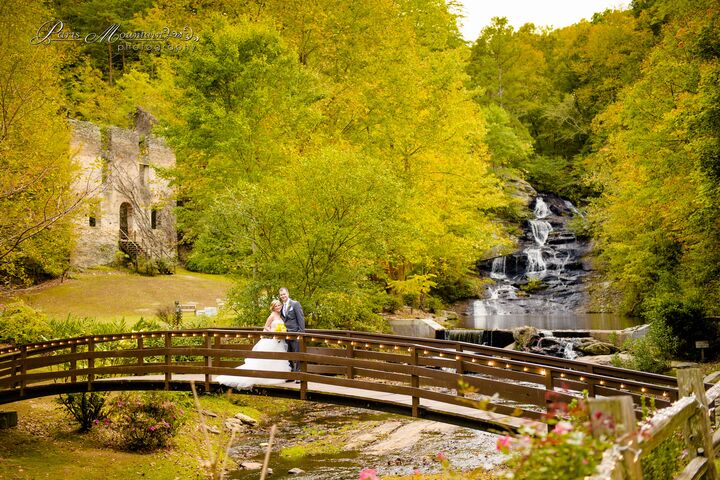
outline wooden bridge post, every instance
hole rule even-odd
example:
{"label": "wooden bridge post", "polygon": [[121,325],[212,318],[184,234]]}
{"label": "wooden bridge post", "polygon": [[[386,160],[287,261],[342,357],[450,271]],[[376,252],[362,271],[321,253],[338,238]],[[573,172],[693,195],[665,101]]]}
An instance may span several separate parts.
{"label": "wooden bridge post", "polygon": [[27,345],[23,345],[20,347],[21,353],[20,357],[21,367],[20,393],[20,397],[24,397],[24,391],[26,384],[26,380],[25,380],[27,372]]}
{"label": "wooden bridge post", "polygon": [[[413,393],[412,398],[412,417],[419,418],[419,397]],[[417,348],[413,346],[410,353],[411,361],[411,365],[416,368],[419,366],[419,356]],[[419,388],[419,377],[414,371],[411,375],[411,387],[415,389],[415,388]]]}
{"label": "wooden bridge post", "polygon": [[171,358],[170,352],[172,348],[172,336],[171,332],[165,332],[164,336],[165,338],[165,368],[164,390],[169,391],[170,387],[171,374],[170,370],[171,366]]}
{"label": "wooden bridge post", "polygon": [[[595,380],[588,377],[587,380],[587,384],[588,388],[587,389],[589,398],[590,397],[594,397],[596,396],[595,389]],[[595,374],[594,373],[594,365],[588,363],[587,368],[587,372],[591,375]]]}
{"label": "wooden bridge post", "polygon": [[[71,382],[76,384],[77,380],[77,376],[76,372],[77,368],[77,359],[73,358],[70,363],[71,377]],[[77,346],[78,345],[74,344],[70,347],[70,353],[74,356],[77,352]]]}
{"label": "wooden bridge post", "polygon": [[699,368],[690,368],[688,369],[681,369],[677,371],[678,391],[680,398],[693,395],[701,406],[700,413],[694,416],[689,420],[689,424],[684,430],[685,442],[691,446],[688,450],[690,459],[700,456],[707,458],[707,469],[704,479],[714,480],[718,477],[715,465],[715,453],[713,447],[713,435],[710,426],[707,397],[705,391],[702,372]]}
{"label": "wooden bridge post", "polygon": [[627,395],[604,398],[589,398],[588,401],[592,433],[593,437],[610,434],[623,442],[622,457],[623,470],[625,474],[624,478],[631,480],[642,480],[642,473],[637,446],[637,421],[634,410],[633,398]]}
{"label": "wooden bridge post", "polygon": [[[456,344],[456,352],[458,352],[456,355],[456,373],[463,376],[464,372],[463,355],[462,357],[463,350],[461,344]],[[465,396],[464,392],[457,388],[456,389],[456,395],[461,397]]]}
{"label": "wooden bridge post", "polygon": [[142,351],[144,348],[144,337],[140,334],[137,339],[137,349],[139,350],[139,354],[137,360],[138,367],[144,365],[145,361],[144,360],[144,354]]}
{"label": "wooden bridge post", "polygon": [[[354,349],[353,342],[351,341],[347,343],[346,354],[346,356],[351,359],[354,358]],[[352,365],[348,365],[346,371],[346,375],[347,379],[353,379],[354,377],[354,369]]]}
{"label": "wooden bridge post", "polygon": [[213,366],[212,357],[210,354],[211,350],[211,337],[208,333],[204,333],[204,347],[206,352],[204,356],[205,376],[205,391],[208,392],[210,391],[210,383],[212,379],[212,375],[207,370]]}
{"label": "wooden bridge post", "polygon": [[222,336],[215,334],[218,336],[214,336],[214,345],[213,350],[216,354],[212,356],[211,364],[214,368],[215,366],[220,367],[221,365],[221,357],[218,353],[221,351],[222,341]]}
{"label": "wooden bridge post", "polygon": [[[307,400],[307,382],[305,379],[301,379],[300,388],[300,400]],[[298,349],[299,353],[306,353],[306,349],[305,336],[301,334],[298,338],[299,345]],[[299,369],[302,374],[306,374],[308,370],[307,365],[305,361],[299,361]]]}
{"label": "wooden bridge post", "polygon": [[87,379],[88,385],[87,390],[88,392],[92,391],[92,383],[95,378],[94,370],[95,366],[95,359],[94,355],[95,349],[95,342],[94,337],[88,337],[87,344],[87,372],[88,370]]}

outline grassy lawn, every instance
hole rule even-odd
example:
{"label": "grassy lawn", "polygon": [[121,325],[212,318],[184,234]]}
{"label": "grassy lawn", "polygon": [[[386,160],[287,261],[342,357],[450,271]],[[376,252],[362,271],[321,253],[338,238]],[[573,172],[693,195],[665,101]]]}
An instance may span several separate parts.
{"label": "grassy lawn", "polygon": [[[0,430],[0,478],[11,480],[24,480],[50,478],[65,478],[79,480],[92,480],[100,478],[111,480],[124,480],[130,478],[139,478],[155,480],[194,479],[206,478],[200,467],[202,460],[207,458],[207,448],[200,430],[199,417],[194,409],[190,411],[188,420],[175,439],[171,448],[150,453],[135,453],[116,450],[104,446],[95,434],[76,434],[77,425],[55,403],[52,396],[4,405],[4,409],[17,411],[19,419],[18,428]],[[217,428],[223,434],[210,436],[214,451],[224,450],[230,435],[223,426],[224,419],[240,412],[261,420],[269,418],[291,407],[291,401],[265,397],[240,397],[241,403],[232,402],[222,396],[200,396],[201,407],[216,413],[219,417],[206,419],[208,424]]]}
{"label": "grassy lawn", "polygon": [[[217,306],[216,299],[224,299],[232,284],[231,280],[220,275],[201,274],[178,269],[176,274],[151,277],[132,274],[123,271],[100,269],[75,275],[61,284],[54,283],[37,287],[20,292],[17,296],[33,307],[42,310],[51,317],[63,318],[70,314],[77,317],[88,317],[103,320],[117,319],[123,317],[131,323],[141,318],[153,318],[159,308],[174,306],[175,299],[184,302],[196,302],[198,307]],[[9,297],[0,297],[0,304],[9,301]]]}

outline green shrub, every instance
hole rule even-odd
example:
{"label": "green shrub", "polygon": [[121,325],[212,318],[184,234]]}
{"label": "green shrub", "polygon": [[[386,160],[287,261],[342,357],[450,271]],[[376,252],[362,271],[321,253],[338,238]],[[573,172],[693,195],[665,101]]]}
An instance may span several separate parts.
{"label": "green shrub", "polygon": [[150,451],[167,446],[185,421],[185,410],[174,400],[167,396],[157,392],[142,395],[134,393],[123,394],[112,401],[109,406],[108,422],[104,425],[110,436],[119,448],[130,451]]}
{"label": "green shrub", "polygon": [[433,296],[429,296],[426,301],[428,311],[432,313],[440,313],[445,307],[445,306],[441,299]]}
{"label": "green shrub", "polygon": [[527,293],[531,293],[536,292],[545,288],[547,288],[543,281],[538,278],[530,278],[527,283],[520,285],[519,289]]}
{"label": "green shrub", "polygon": [[106,395],[102,393],[92,392],[91,393],[84,392],[80,393],[73,393],[65,395],[60,395],[57,401],[67,412],[71,414],[80,425],[80,432],[87,432],[101,420],[105,419],[107,415],[106,402]]}
{"label": "green shrub", "polygon": [[394,313],[403,307],[404,303],[402,298],[396,295],[387,295],[384,302],[383,307],[383,311],[390,313]]}
{"label": "green shrub", "polygon": [[43,341],[51,337],[52,331],[46,315],[37,311],[21,302],[7,305],[0,313],[0,343],[8,343],[14,345],[19,345]]}
{"label": "green shrub", "polygon": [[389,331],[389,327],[382,317],[377,313],[382,309],[382,295],[359,291],[350,293],[340,292],[324,292],[310,305],[305,306],[306,312],[311,312],[311,324],[307,328],[316,328],[361,331],[376,331],[385,332]]}
{"label": "green shrub", "polygon": [[652,373],[664,373],[670,368],[670,361],[677,349],[677,342],[670,329],[662,320],[657,320],[650,324],[650,328],[648,333],[645,337],[634,340],[627,340],[623,346],[623,349],[628,351],[633,357],[628,361],[623,361],[617,354],[612,357],[612,364],[617,367],[626,368]]}
{"label": "green shrub", "polygon": [[718,325],[713,321],[705,318],[704,310],[700,302],[692,299],[680,299],[672,295],[662,295],[645,302],[643,315],[652,326],[660,326],[659,335],[655,335],[654,339],[659,349],[669,356],[677,356],[687,359],[698,360],[700,355],[699,350],[695,348],[695,340],[710,340],[710,354],[718,352]]}

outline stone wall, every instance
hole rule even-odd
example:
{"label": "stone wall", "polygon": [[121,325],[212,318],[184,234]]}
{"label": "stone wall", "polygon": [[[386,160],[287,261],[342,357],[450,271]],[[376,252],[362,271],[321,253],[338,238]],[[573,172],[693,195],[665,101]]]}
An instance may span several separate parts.
{"label": "stone wall", "polygon": [[[152,135],[115,127],[100,127],[91,123],[71,120],[72,131],[71,148],[82,171],[82,175],[74,187],[80,191],[88,191],[88,203],[77,219],[77,244],[71,260],[74,267],[83,268],[113,263],[119,250],[121,219],[121,205],[126,204],[128,235],[153,256],[175,257],[175,246],[176,232],[171,190],[167,182],[158,175],[155,167],[167,168],[175,165],[175,156],[163,140]],[[156,222],[153,226],[153,209]]]}

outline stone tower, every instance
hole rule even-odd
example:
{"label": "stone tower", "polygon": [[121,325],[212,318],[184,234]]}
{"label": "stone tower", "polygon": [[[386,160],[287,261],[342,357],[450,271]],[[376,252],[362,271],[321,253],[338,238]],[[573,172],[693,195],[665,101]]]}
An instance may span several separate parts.
{"label": "stone tower", "polygon": [[161,138],[154,136],[150,133],[154,119],[139,108],[135,116],[135,130],[130,130],[113,127],[101,127],[88,122],[70,120],[72,129],[71,150],[82,171],[75,186],[77,190],[89,192],[86,210],[77,219],[77,244],[71,260],[73,266],[83,268],[114,263],[120,250],[134,258],[143,257],[157,260],[174,261],[176,257],[176,231],[172,192],[167,180],[159,176],[162,170],[175,165],[175,158],[173,153]]}

